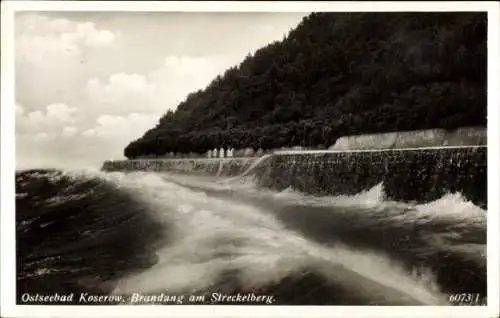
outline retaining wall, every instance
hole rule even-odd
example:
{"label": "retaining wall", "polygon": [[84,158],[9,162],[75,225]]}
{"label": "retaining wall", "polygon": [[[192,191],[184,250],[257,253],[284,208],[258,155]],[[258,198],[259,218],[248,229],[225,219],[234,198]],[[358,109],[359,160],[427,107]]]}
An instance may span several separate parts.
{"label": "retaining wall", "polygon": [[252,163],[257,159],[255,158],[221,158],[217,159],[140,159],[134,160],[106,161],[103,163],[102,170],[107,171],[122,171],[126,172],[133,171],[144,171],[165,172],[184,173],[196,175],[215,176],[235,176],[239,175],[248,169]]}
{"label": "retaining wall", "polygon": [[440,129],[436,129],[412,131],[406,131],[385,133],[365,135],[356,135],[340,137],[333,146],[328,149],[332,150],[357,150],[380,149],[399,149],[404,148],[427,147],[459,146],[474,145],[487,145],[487,132],[486,128],[478,127],[463,127],[450,131]]}
{"label": "retaining wall", "polygon": [[355,151],[323,151],[297,152],[284,152],[273,155],[266,163],[259,165],[255,171],[256,179],[260,186],[282,191],[289,187],[305,193],[323,195],[355,194],[369,189],[382,182],[388,199],[407,202],[409,201],[426,202],[438,199],[448,192],[461,192],[467,199],[484,208],[487,201],[487,146],[469,146],[465,147],[452,147]]}

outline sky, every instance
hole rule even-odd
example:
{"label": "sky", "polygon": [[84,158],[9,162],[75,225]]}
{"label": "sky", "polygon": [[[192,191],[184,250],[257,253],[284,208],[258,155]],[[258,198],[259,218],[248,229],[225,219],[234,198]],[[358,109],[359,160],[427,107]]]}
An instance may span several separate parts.
{"label": "sky", "polygon": [[175,110],[177,106],[189,93],[206,87],[212,79],[243,60],[246,55],[271,42],[282,39],[307,13],[265,13],[140,12],[18,12],[15,17],[15,89],[16,111],[16,165],[18,169],[41,167],[85,167],[100,166],[103,160],[123,159],[123,148],[131,141],[138,138],[147,130],[155,126],[161,116],[169,109]]}

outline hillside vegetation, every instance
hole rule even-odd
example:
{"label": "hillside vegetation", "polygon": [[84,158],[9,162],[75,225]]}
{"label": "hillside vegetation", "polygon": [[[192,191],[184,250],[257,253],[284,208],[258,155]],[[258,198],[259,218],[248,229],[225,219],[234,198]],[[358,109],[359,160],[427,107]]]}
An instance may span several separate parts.
{"label": "hillside vegetation", "polygon": [[216,147],[268,149],[300,145],[305,147],[330,146],[340,136],[356,134],[435,128],[451,129],[463,126],[486,126],[486,13],[314,13],[308,16],[281,41],[269,44],[213,80],[206,89],[191,93],[177,108],[175,112],[169,111],[159,120],[158,124],[125,148],[124,155],[129,158],[147,155],[162,155],[168,152],[205,152]]}

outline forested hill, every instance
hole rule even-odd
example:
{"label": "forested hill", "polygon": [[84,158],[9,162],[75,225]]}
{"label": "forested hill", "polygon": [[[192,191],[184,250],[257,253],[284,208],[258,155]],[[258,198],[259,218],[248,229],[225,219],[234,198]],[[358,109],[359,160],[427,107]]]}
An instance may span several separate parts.
{"label": "forested hill", "polygon": [[271,43],[212,81],[205,90],[191,93],[178,107],[175,112],[167,112],[156,126],[125,148],[125,156],[129,158],[146,155],[162,155],[168,152],[205,152],[216,147],[253,148],[269,149],[299,145],[311,147],[332,145],[339,136],[352,134],[435,128],[451,129],[462,126],[486,126],[486,13],[449,13],[314,13],[306,17],[282,41]]}

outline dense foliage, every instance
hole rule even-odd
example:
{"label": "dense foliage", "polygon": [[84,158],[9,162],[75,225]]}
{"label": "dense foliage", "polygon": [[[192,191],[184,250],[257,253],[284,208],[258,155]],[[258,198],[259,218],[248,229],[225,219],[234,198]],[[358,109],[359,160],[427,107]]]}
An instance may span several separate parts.
{"label": "dense foliage", "polygon": [[155,127],[125,148],[125,156],[129,158],[146,155],[162,155],[168,152],[205,152],[216,147],[253,148],[268,149],[299,145],[308,147],[333,144],[338,137],[352,134],[435,128],[451,129],[462,126],[486,126],[486,13],[450,13],[314,13],[308,16],[281,41],[269,44],[213,80],[205,90],[192,93],[180,104],[175,112],[168,111]]}

